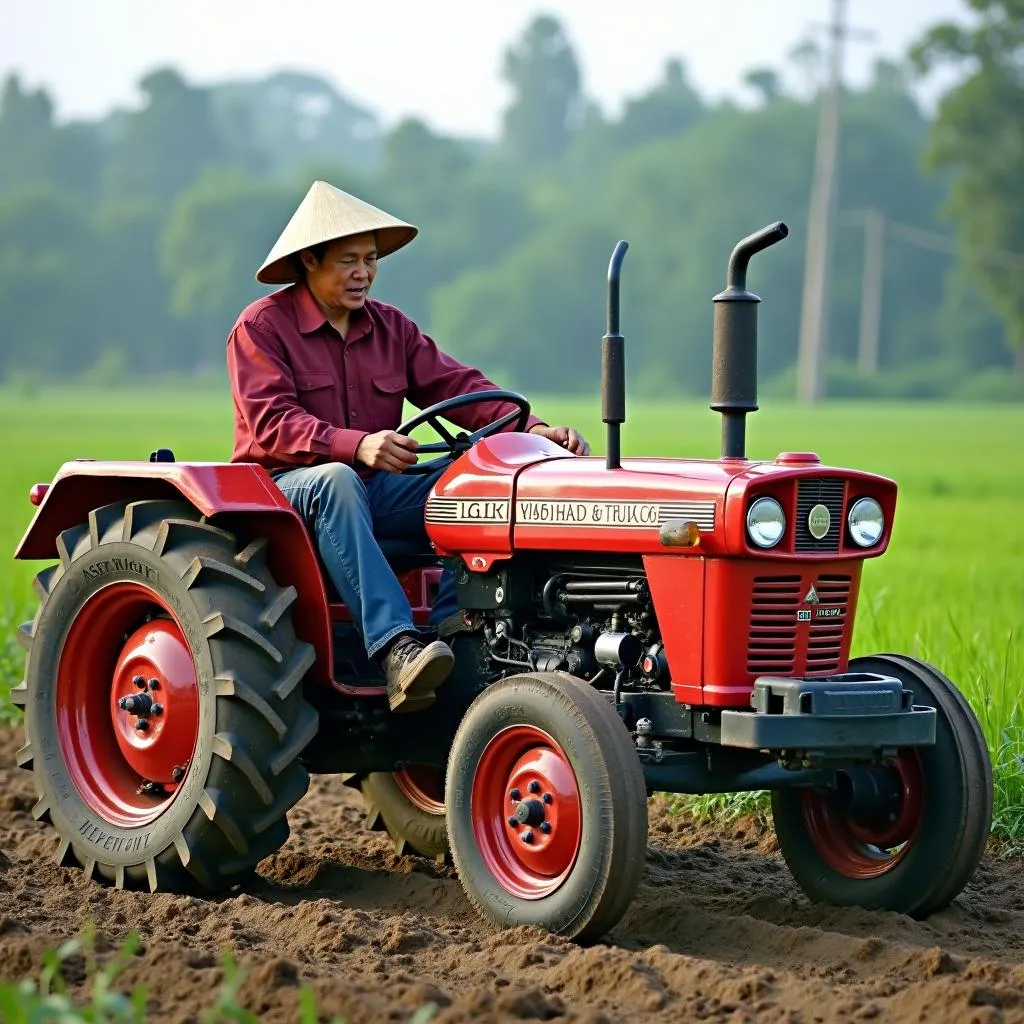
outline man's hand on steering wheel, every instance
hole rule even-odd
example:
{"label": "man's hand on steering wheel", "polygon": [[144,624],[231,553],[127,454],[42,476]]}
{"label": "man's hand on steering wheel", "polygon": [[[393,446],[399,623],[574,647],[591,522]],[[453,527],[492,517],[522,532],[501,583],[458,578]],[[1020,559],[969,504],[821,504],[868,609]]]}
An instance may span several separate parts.
{"label": "man's hand on steering wheel", "polygon": [[542,436],[555,443],[565,448],[571,453],[582,456],[590,455],[590,446],[583,436],[572,428],[562,426],[558,427],[552,427],[541,424],[536,424],[530,429],[530,433]]}
{"label": "man's hand on steering wheel", "polygon": [[391,472],[402,472],[417,462],[416,449],[420,446],[416,440],[393,430],[385,430],[363,436],[355,452],[355,460],[373,469]]}

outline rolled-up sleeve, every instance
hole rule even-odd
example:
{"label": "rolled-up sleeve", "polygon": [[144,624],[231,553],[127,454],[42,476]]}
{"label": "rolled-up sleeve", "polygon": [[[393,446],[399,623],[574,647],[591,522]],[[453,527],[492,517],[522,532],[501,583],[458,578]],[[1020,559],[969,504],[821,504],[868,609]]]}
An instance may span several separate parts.
{"label": "rolled-up sleeve", "polygon": [[[477,369],[464,365],[439,349],[431,337],[422,332],[413,321],[408,320],[406,326],[406,351],[410,400],[422,409],[454,396],[499,389]],[[470,404],[451,413],[451,421],[466,429],[475,430],[515,410],[516,406],[507,402],[496,401]],[[531,414],[524,429],[529,430],[536,425],[546,425],[544,421]],[[512,424],[503,429],[512,429]]]}
{"label": "rolled-up sleeve", "polygon": [[282,342],[257,321],[239,322],[228,337],[227,362],[234,400],[256,445],[276,460],[296,465],[305,465],[328,460],[354,464],[356,449],[367,432],[335,426],[314,416],[299,404],[291,368],[284,357]]}

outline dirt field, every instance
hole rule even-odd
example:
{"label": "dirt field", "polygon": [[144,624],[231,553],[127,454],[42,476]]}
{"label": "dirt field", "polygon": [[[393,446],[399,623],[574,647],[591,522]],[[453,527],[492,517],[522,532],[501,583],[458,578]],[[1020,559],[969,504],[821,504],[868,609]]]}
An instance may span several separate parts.
{"label": "dirt field", "polygon": [[[747,822],[725,831],[699,828],[653,804],[645,880],[633,908],[604,943],[587,949],[531,929],[498,932],[474,916],[451,870],[416,858],[396,858],[384,834],[364,831],[358,797],[334,778],[315,779],[310,792],[291,814],[292,837],[284,849],[261,865],[259,879],[245,891],[217,900],[122,892],[85,882],[81,872],[53,865],[56,839],[29,814],[34,798],[29,774],[12,767],[20,736],[0,730],[0,978],[39,977],[42,951],[80,933],[83,921],[95,921],[100,953],[110,952],[134,928],[144,945],[121,979],[148,986],[152,1020],[196,1021],[219,989],[221,952],[229,946],[250,970],[239,1001],[266,1022],[297,1021],[299,985],[312,987],[323,1019],[340,1014],[351,1024],[405,1020],[430,1001],[439,1007],[431,1021],[827,1021],[1024,1021],[1024,871],[1020,862],[986,860],[970,889],[948,910],[922,923],[898,915],[812,906],[798,893],[768,833]],[[71,985],[82,982],[85,962],[76,954],[65,967]]]}

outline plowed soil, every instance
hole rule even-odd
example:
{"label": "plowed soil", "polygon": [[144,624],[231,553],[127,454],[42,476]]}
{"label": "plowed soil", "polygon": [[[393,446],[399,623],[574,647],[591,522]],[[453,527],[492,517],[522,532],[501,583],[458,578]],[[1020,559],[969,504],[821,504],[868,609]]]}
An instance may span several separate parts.
{"label": "plowed soil", "polygon": [[[586,948],[533,929],[497,930],[475,916],[450,868],[414,857],[397,857],[385,833],[366,831],[359,796],[335,778],[319,777],[291,815],[292,837],[245,889],[216,900],[116,891],[52,863],[57,843],[51,830],[31,817],[34,794],[30,775],[12,766],[20,735],[0,730],[0,979],[39,978],[43,952],[81,933],[83,922],[94,921],[101,962],[135,929],[143,945],[120,977],[125,991],[140,982],[148,988],[150,1020],[198,1021],[220,988],[222,951],[230,948],[248,971],[238,1002],[266,1022],[296,1022],[301,985],[314,991],[321,1021],[337,1015],[352,1023],[407,1020],[425,1004],[435,1003],[434,1022],[548,1020],[571,1021],[884,1021],[973,1022],[1024,1021],[1024,875],[1021,863],[987,856],[973,882],[949,909],[921,922],[896,914],[813,906],[799,893],[778,853],[770,828],[749,820],[722,829],[699,826],[653,800],[645,879],[632,909],[603,943]],[[63,968],[72,991],[86,990],[84,958],[76,953]]]}

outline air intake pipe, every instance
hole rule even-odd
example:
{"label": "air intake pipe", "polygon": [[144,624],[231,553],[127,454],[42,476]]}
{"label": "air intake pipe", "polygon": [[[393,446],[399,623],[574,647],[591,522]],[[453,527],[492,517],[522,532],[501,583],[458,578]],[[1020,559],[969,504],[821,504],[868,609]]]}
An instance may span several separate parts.
{"label": "air intake pipe", "polygon": [[753,255],[788,237],[788,227],[782,222],[776,222],[741,240],[732,251],[728,265],[726,289],[715,297],[713,341],[711,409],[722,414],[722,459],[745,459],[745,418],[748,412],[757,411],[757,306],[761,297],[746,290],[746,276],[749,261]]}

